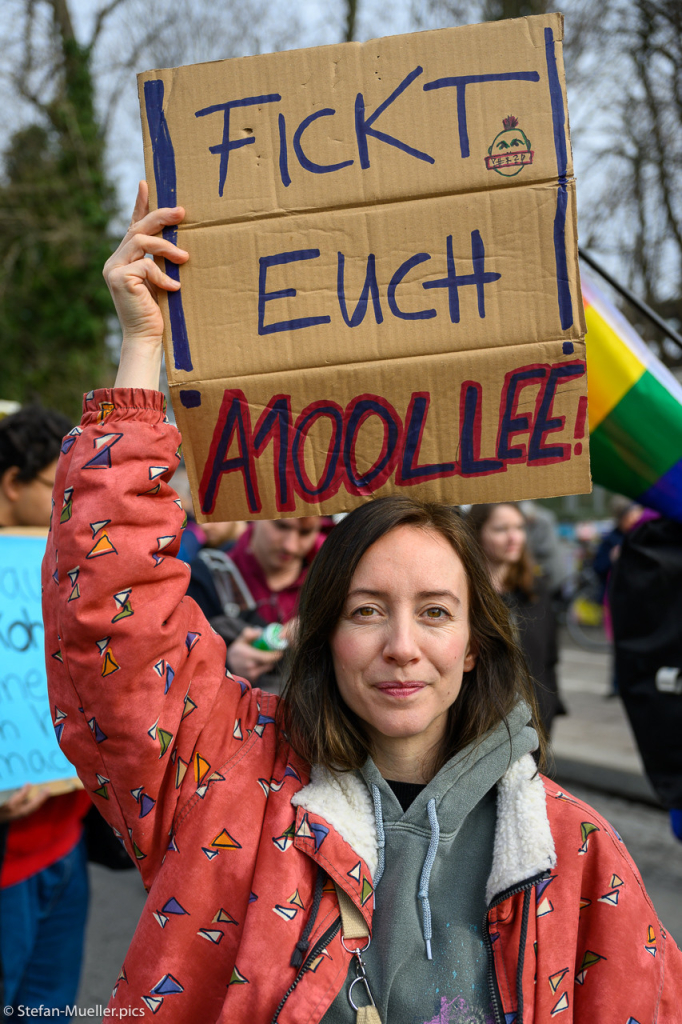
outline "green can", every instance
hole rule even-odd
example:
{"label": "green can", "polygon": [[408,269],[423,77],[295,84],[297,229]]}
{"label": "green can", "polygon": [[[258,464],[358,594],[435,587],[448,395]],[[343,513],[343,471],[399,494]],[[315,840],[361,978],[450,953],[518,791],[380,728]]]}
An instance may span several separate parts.
{"label": "green can", "polygon": [[272,651],[282,651],[286,649],[288,645],[286,638],[282,636],[282,626],[277,623],[271,623],[265,627],[259,637],[252,642],[253,647],[261,650]]}

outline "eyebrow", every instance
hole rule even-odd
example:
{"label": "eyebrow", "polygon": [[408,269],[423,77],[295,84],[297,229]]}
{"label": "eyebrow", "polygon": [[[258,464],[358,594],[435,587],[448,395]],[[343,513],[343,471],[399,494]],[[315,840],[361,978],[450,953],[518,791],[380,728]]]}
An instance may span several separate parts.
{"label": "eyebrow", "polygon": [[[416,596],[421,599],[438,598],[449,598],[461,605],[461,599],[451,591],[447,590],[432,590],[419,592]],[[348,592],[347,600],[361,595],[380,598],[387,596],[386,592],[375,590],[362,588],[358,588]]]}

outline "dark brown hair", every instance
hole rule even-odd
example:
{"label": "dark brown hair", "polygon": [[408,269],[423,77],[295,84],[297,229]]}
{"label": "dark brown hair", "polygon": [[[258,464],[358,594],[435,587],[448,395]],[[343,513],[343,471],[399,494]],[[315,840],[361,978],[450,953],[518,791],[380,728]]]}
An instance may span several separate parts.
{"label": "dark brown hair", "polygon": [[[510,592],[521,591],[527,599],[533,601],[536,597],[536,584],[537,580],[536,567],[526,542],[518,562],[509,566],[504,579],[504,589]],[[526,519],[518,503],[507,502],[480,504],[472,506],[467,516],[467,520],[479,542],[481,541],[481,531],[496,509],[505,506],[509,506],[515,509],[526,523]]]}
{"label": "dark brown hair", "polygon": [[516,644],[505,604],[495,591],[478,546],[469,528],[455,511],[445,506],[419,502],[399,495],[371,501],[352,512],[331,533],[314,560],[301,593],[298,636],[290,657],[288,679],[279,708],[279,720],[295,750],[310,763],[337,770],[359,769],[373,751],[362,722],[341,698],[334,674],[330,639],[342,613],[354,573],[365,552],[386,533],[405,525],[437,532],[448,541],[463,564],[468,586],[470,643],[477,656],[475,668],[465,674],[461,691],[449,711],[448,729],[434,767],[434,774],[461,749],[479,740],[508,716],[520,697],[530,705],[544,755],[544,737],[538,721],[535,698],[523,655]]}

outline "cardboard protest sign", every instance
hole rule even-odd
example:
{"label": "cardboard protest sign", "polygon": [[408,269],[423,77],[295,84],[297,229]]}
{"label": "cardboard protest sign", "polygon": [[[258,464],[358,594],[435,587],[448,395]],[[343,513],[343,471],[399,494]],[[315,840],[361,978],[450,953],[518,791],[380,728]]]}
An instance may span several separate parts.
{"label": "cardboard protest sign", "polygon": [[347,510],[372,496],[396,491],[453,504],[589,491],[584,323],[579,285],[575,193],[563,75],[561,15],[544,16],[143,73],[139,78],[146,164],[153,204],[186,207],[184,224],[165,233],[191,253],[183,269],[166,264],[183,287],[164,302],[169,383],[199,520],[268,518]]}
{"label": "cardboard protest sign", "polygon": [[47,691],[41,600],[41,565],[46,543],[46,531],[1,531],[0,537],[0,792],[14,790],[28,782],[43,784],[75,776],[75,770],[60,750],[55,733],[60,728],[58,710],[52,718]]}

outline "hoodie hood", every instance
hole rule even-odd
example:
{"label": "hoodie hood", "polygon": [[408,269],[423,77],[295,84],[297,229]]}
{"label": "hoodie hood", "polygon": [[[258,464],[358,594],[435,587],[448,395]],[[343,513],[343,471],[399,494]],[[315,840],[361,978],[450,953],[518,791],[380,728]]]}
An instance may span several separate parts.
{"label": "hoodie hood", "polygon": [[[309,787],[299,793],[294,801],[326,818],[363,857],[372,872],[375,901],[371,924],[372,942],[362,954],[382,1018],[400,1024],[414,1024],[416,1001],[429,1008],[443,997],[466,998],[468,1009],[461,1019],[489,1019],[487,959],[480,925],[492,900],[506,890],[551,868],[556,860],[546,812],[544,784],[528,751],[537,747],[537,735],[529,725],[529,707],[518,703],[507,720],[451,759],[405,811],[371,759],[358,771],[337,778],[315,769]],[[324,1020],[324,1024],[340,1024],[348,1019],[349,986],[353,979],[351,972]]]}
{"label": "hoodie hood", "polygon": [[531,717],[530,710],[524,702],[519,702],[505,721],[501,722],[478,743],[472,743],[454,756],[426,786],[405,813],[389,785],[370,758],[360,772],[371,793],[375,785],[380,790],[384,823],[402,820],[429,829],[428,805],[433,799],[441,831],[445,833],[458,829],[462,821],[484,795],[494,787],[509,768],[524,755],[538,747],[537,733],[529,724]]}
{"label": "hoodie hood", "polygon": [[[530,724],[530,711],[524,702],[519,702],[508,717],[506,724],[502,722],[477,745],[470,746],[453,757],[415,800],[405,815],[393,792],[370,759],[358,773],[333,773],[319,766],[312,766],[309,784],[294,795],[291,804],[324,818],[363,859],[376,881],[380,849],[377,839],[377,817],[372,785],[380,792],[383,821],[392,823],[404,818],[406,823],[429,828],[428,800],[436,800],[436,812],[444,833],[464,817],[475,801],[474,790],[480,795],[496,785],[497,812],[492,865],[486,888],[486,902],[516,883],[554,866],[556,858],[546,810],[544,786],[529,752],[537,747],[537,736]],[[475,782],[475,787],[456,786],[457,780],[465,781],[469,775]],[[445,806],[446,793],[452,799]]]}

